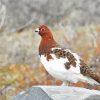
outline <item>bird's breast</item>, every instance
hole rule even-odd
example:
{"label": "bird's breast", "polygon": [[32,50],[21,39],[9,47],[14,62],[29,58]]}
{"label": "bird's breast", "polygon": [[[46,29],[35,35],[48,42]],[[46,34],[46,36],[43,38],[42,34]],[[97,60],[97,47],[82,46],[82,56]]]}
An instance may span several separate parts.
{"label": "bird's breast", "polygon": [[42,64],[43,64],[47,71],[51,71],[50,70],[54,71],[58,71],[59,72],[60,71],[65,72],[66,70],[64,66],[64,63],[68,60],[63,58],[57,59],[52,53],[51,55],[52,59],[48,60],[47,61],[47,57],[45,55],[41,55],[40,59]]}
{"label": "bird's breast", "polygon": [[71,75],[74,74],[80,73],[80,69],[79,66],[75,67],[72,66],[71,68],[67,70],[65,67],[65,63],[69,61],[68,60],[67,58],[59,58],[61,59],[55,58],[57,57],[53,54],[50,54],[52,57],[53,58],[48,61],[46,56],[45,55],[41,55],[40,58],[41,62],[49,74],[50,74],[54,77],[58,79],[62,79],[63,80],[68,78],[66,77],[70,78]]}

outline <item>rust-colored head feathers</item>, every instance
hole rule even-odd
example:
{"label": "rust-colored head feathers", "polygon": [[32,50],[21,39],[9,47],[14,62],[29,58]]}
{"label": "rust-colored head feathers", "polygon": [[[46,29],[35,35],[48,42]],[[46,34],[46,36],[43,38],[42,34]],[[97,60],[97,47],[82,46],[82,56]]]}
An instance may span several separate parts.
{"label": "rust-colored head feathers", "polygon": [[51,48],[57,46],[57,43],[56,43],[50,30],[47,26],[43,25],[41,26],[34,31],[39,33],[38,34],[42,37],[40,38],[42,38],[39,46],[39,53],[40,55],[45,53],[49,51],[50,51]]}
{"label": "rust-colored head feathers", "polygon": [[38,32],[40,36],[44,39],[53,38],[52,34],[48,27],[44,25],[41,26],[34,31],[37,32]]}

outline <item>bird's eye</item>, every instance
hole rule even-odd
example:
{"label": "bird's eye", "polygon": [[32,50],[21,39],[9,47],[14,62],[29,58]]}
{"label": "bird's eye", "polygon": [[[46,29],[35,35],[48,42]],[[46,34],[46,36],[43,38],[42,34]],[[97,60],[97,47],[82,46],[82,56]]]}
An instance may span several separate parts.
{"label": "bird's eye", "polygon": [[42,27],[41,31],[45,31],[44,27],[43,29]]}

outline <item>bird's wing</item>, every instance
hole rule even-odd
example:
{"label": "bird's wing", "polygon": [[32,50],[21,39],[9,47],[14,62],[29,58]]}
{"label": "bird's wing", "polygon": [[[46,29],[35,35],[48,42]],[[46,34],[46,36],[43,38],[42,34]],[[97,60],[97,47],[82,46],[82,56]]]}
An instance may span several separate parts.
{"label": "bird's wing", "polygon": [[[100,75],[97,74],[86,64],[84,62],[76,53],[72,53],[69,49],[59,48],[52,48],[52,53],[55,54],[55,55],[58,59],[63,58],[67,58],[68,60],[67,62],[66,60],[65,67],[67,70],[70,70],[71,67],[73,67],[77,69],[78,67],[79,69],[79,70],[82,75],[90,77],[100,83]],[[77,74],[77,71],[76,72]]]}
{"label": "bird's wing", "polygon": [[66,69],[70,69],[72,65],[74,67],[75,67],[79,66],[80,62],[80,58],[76,53],[72,53],[69,49],[59,48],[52,48],[52,52],[56,57],[56,58],[60,59],[61,58],[67,58],[68,60],[67,62],[66,60],[65,67]]}

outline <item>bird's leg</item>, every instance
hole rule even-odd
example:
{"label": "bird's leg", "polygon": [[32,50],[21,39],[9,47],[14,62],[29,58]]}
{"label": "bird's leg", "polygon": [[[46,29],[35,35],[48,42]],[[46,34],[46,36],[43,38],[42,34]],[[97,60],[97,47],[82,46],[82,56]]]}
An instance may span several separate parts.
{"label": "bird's leg", "polygon": [[62,86],[66,86],[66,82],[64,82],[60,85]]}
{"label": "bird's leg", "polygon": [[70,82],[68,81],[64,82],[60,85],[63,86],[69,86]]}

